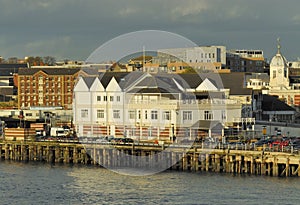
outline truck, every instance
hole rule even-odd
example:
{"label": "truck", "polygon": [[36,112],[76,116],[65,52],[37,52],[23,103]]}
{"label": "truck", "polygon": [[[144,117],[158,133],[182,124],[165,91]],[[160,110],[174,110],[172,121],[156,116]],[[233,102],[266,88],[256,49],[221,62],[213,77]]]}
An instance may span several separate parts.
{"label": "truck", "polygon": [[64,137],[66,136],[65,129],[61,127],[51,127],[50,134],[50,136],[55,137]]}

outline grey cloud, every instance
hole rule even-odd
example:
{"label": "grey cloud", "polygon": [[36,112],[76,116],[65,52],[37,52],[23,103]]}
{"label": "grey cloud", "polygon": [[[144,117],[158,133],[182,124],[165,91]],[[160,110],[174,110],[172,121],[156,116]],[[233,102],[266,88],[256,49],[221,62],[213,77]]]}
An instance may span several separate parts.
{"label": "grey cloud", "polygon": [[[198,43],[205,44],[224,44],[230,48],[254,48],[266,50],[267,57],[273,54],[274,45],[278,35],[282,37],[283,46],[289,46],[286,50],[287,59],[294,58],[300,55],[298,46],[291,42],[296,40],[300,30],[299,26],[300,20],[298,9],[300,4],[297,0],[282,1],[278,0],[254,0],[250,1],[242,0],[165,0],[161,1],[157,0],[148,1],[134,0],[124,0],[120,1],[106,0],[26,0],[22,1],[16,0],[0,0],[0,55],[7,57],[16,55],[21,57],[39,52],[55,54],[59,50],[58,56],[66,58],[80,58],[84,60],[92,51],[105,42],[119,35],[132,31],[154,29],[170,31],[185,36]],[[68,36],[68,41],[61,41]]]}

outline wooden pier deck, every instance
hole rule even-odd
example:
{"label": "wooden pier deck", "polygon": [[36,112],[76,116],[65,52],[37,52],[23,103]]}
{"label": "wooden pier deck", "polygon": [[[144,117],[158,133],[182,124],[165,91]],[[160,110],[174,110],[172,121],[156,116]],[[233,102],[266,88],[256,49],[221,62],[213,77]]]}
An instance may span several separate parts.
{"label": "wooden pier deck", "polygon": [[[224,173],[230,173],[243,174],[290,177],[293,176],[300,176],[300,154],[277,152],[252,151],[221,149],[203,149],[197,146],[193,147],[158,145],[145,145],[141,144],[123,145],[99,144],[85,144],[50,142],[26,142],[4,141],[0,143],[0,160],[29,161],[37,161],[53,163],[93,164],[97,166],[112,167],[142,167],[150,169],[158,165],[162,162],[168,165],[170,170],[183,170]],[[147,158],[148,159],[139,161],[138,156]]]}

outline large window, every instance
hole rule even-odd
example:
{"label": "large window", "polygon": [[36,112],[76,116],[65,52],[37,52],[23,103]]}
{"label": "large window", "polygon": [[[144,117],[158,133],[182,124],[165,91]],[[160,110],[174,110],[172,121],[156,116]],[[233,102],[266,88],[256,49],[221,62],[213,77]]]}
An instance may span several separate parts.
{"label": "large window", "polygon": [[183,120],[187,121],[191,121],[192,119],[192,111],[183,111]]}
{"label": "large window", "polygon": [[88,116],[88,110],[86,109],[82,109],[81,112],[81,117],[83,118],[87,118]]}
{"label": "large window", "polygon": [[113,118],[116,119],[120,119],[120,110],[113,110]]}
{"label": "large window", "polygon": [[97,96],[97,100],[98,102],[101,101],[101,96]]}
{"label": "large window", "polygon": [[153,120],[157,120],[158,118],[158,111],[151,111],[151,119]]}
{"label": "large window", "polygon": [[213,115],[212,111],[204,111],[204,119],[207,120],[213,120]]}
{"label": "large window", "polygon": [[103,120],[104,116],[104,110],[97,110],[97,118],[102,118]]}
{"label": "large window", "polygon": [[170,111],[165,111],[163,114],[163,119],[166,120],[170,120],[171,116]]}

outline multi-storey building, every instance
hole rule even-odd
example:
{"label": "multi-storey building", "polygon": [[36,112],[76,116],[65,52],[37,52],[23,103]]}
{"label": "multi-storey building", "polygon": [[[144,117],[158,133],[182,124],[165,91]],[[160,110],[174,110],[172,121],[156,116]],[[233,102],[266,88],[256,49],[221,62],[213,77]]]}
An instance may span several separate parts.
{"label": "multi-storey building", "polygon": [[183,62],[188,64],[191,63],[198,63],[203,65],[201,66],[205,66],[205,64],[219,63],[217,67],[215,68],[220,69],[224,67],[225,67],[226,61],[226,47],[224,46],[202,46],[198,47],[186,48],[162,49],[157,51],[157,56],[153,58],[152,62],[160,64],[161,66],[165,66],[169,63]]}
{"label": "multi-storey building", "polygon": [[236,72],[252,72],[263,73],[266,66],[266,61],[264,57],[263,52],[262,50],[229,50],[226,55],[227,61],[226,67],[230,69],[231,71]]}
{"label": "multi-storey building", "polygon": [[0,64],[0,101],[9,101],[13,99],[16,99],[17,95],[17,89],[15,85],[15,77],[18,72],[19,68],[27,68],[27,64],[19,64],[7,63],[4,63]]}
{"label": "multi-storey building", "polygon": [[35,108],[39,109],[43,108],[56,107],[63,109],[72,109],[73,92],[74,86],[80,72],[80,69],[76,68],[28,68],[24,69],[19,69],[18,76],[18,109],[30,109]]}
{"label": "multi-storey building", "polygon": [[178,140],[187,137],[198,136],[205,131],[210,137],[214,134],[222,135],[222,131],[225,126],[232,124],[236,118],[241,118],[241,110],[242,104],[237,100],[231,100],[224,95],[224,90],[212,79],[201,80],[200,76],[191,75],[153,74],[138,72],[129,73],[106,73],[96,78],[86,77],[80,78],[74,89],[74,123],[79,136],[99,136],[103,135],[126,136],[138,139],[150,139],[157,138],[163,140],[169,140],[176,136]]}
{"label": "multi-storey building", "polygon": [[[300,87],[300,61],[295,61],[297,62],[290,62],[289,65],[289,79],[293,89],[298,89],[299,91]],[[299,96],[297,100],[298,101],[299,101],[297,104],[299,104],[300,105],[300,96]]]}

